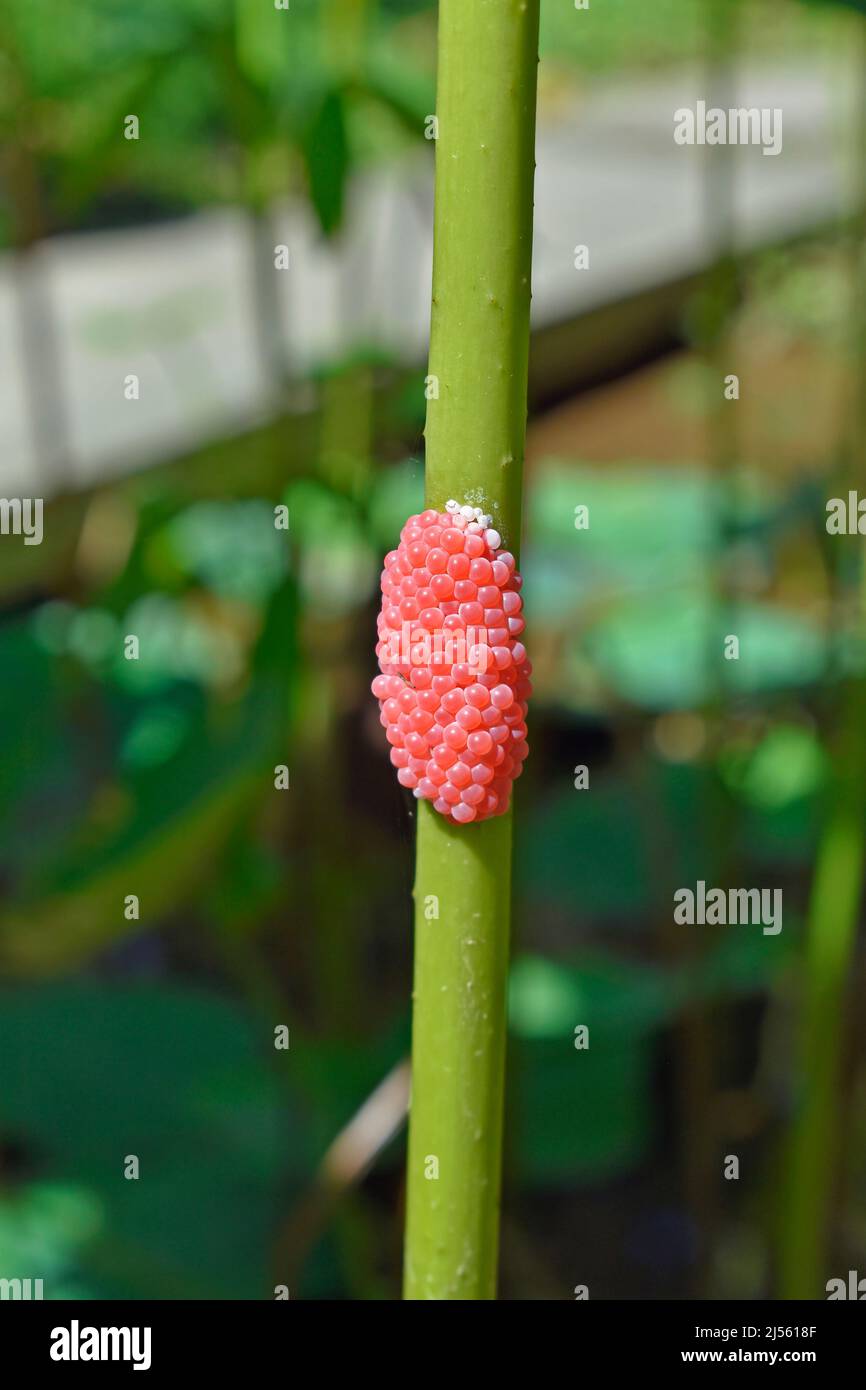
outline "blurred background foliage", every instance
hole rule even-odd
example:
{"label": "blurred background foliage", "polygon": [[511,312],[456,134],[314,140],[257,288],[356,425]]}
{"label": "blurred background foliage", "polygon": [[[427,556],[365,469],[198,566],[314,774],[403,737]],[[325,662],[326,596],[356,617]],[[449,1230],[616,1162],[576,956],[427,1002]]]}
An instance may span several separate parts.
{"label": "blurred background foliage", "polygon": [[[299,379],[282,344],[266,279],[246,291],[277,390],[266,417],[247,428],[83,488],[64,475],[51,493],[41,548],[0,547],[3,759],[0,763],[0,1276],[45,1278],[46,1297],[260,1297],[395,1298],[399,1288],[405,1067],[409,1028],[412,810],[391,775],[369,691],[380,558],[423,495],[424,365],[355,339]],[[866,1260],[864,1033],[851,1001],[864,973],[859,931],[863,795],[861,562],[857,543],[827,544],[824,501],[861,474],[862,210],[806,239],[711,264],[646,360],[551,394],[537,380],[529,444],[524,565],[536,685],[530,765],[520,786],[502,1291],[506,1298],[567,1298],[580,1282],[596,1297],[820,1296],[826,1278]],[[424,121],[435,105],[435,6],[422,0],[291,0],[291,40],[274,42],[273,13],[258,0],[83,0],[59,13],[41,0],[0,0],[0,236],[9,273],[52,236],[168,224],[215,205],[245,209],[254,248],[271,255],[275,202],[303,198],[325,245],[344,236],[352,181],[404,159],[430,175]],[[689,65],[729,60],[723,14],[736,14],[739,61],[779,65],[861,44],[861,6],[787,0],[611,0],[578,17],[568,0],[542,0],[542,122],[569,102]],[[672,891],[695,882],[784,888],[785,930],[776,938],[745,928],[688,933],[672,926]],[[204,307],[156,298],[121,325],[109,306],[86,330],[109,356],[183,329]],[[722,357],[748,381],[733,436],[717,412]],[[34,370],[51,416],[50,328]],[[148,135],[133,147],[118,135],[132,111]],[[719,659],[727,632],[738,632],[745,660]],[[741,1181],[723,1181],[724,1155],[741,1155]],[[141,1179],[124,1180],[125,1155],[139,1156]],[[140,637],[140,660],[123,658],[127,633]],[[589,507],[590,529],[575,531],[575,506]],[[575,1050],[574,1029],[585,1023],[591,1047]]]}

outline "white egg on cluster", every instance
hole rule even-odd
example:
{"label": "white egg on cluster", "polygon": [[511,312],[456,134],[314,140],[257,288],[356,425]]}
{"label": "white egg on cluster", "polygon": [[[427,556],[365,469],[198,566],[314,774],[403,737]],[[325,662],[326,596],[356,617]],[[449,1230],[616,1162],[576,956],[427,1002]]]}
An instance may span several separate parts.
{"label": "white egg on cluster", "polygon": [[445,505],[445,510],[455,521],[458,526],[465,529],[468,534],[481,535],[491,550],[498,550],[502,545],[501,535],[493,526],[493,516],[485,513],[483,508],[467,504],[462,505],[455,499],[449,499]]}

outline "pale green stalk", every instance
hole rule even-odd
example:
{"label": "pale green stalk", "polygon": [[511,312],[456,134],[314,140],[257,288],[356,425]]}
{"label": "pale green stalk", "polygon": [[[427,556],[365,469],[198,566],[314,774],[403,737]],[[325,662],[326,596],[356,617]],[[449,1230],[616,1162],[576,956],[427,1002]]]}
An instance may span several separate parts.
{"label": "pale green stalk", "polygon": [[[428,504],[440,508],[451,498],[485,507],[515,555],[519,546],[522,475],[526,414],[539,0],[441,0],[439,14],[438,124],[429,408],[426,427]],[[406,1299],[494,1299],[496,1292],[501,1161],[512,833],[510,813],[478,825],[454,827],[424,802],[419,802],[415,896],[415,972],[405,1280]]]}

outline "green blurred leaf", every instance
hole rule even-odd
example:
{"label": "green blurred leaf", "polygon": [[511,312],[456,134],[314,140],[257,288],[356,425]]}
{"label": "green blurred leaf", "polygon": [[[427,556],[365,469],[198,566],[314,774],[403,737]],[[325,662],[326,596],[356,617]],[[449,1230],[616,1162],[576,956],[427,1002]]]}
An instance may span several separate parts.
{"label": "green blurred leaf", "polygon": [[[270,1281],[267,1259],[280,1185],[301,1179],[312,1159],[299,1115],[273,1071],[272,1039],[231,1003],[197,991],[175,988],[67,983],[4,993],[0,1010],[0,1052],[4,1060],[4,1083],[0,1097],[0,1126],[35,1156],[54,1181],[72,1185],[80,1215],[70,1227],[69,1204],[42,1215],[42,1221],[68,1249],[69,1261],[101,1296],[251,1298],[268,1296]],[[124,1158],[135,1153],[142,1167],[140,1180],[124,1180]]]}
{"label": "green blurred leaf", "polygon": [[[520,1168],[533,1183],[609,1179],[640,1162],[650,1142],[652,1113],[652,1051],[646,1035],[665,1015],[665,989],[658,975],[599,956],[576,968],[535,957],[520,957],[512,967],[509,995],[510,1026],[521,1042],[513,1078]],[[584,1024],[589,1029],[588,1048],[576,1049],[574,1029]]]}
{"label": "green blurred leaf", "polygon": [[[690,1002],[749,994],[765,987],[788,958],[792,940],[739,929],[720,938],[700,960],[665,971],[596,953],[582,957],[579,964],[566,964],[534,956],[519,956],[510,970],[509,1025],[519,1044],[511,1076],[518,1160],[525,1177],[536,1184],[609,1180],[635,1166],[645,1157],[653,1136],[653,1037]],[[588,1047],[575,1047],[575,1028],[588,1027]]]}
{"label": "green blurred leaf", "polygon": [[289,509],[291,539],[298,545],[300,564],[299,580],[302,598],[307,611],[320,615],[336,616],[351,612],[367,602],[375,590],[379,572],[379,557],[371,544],[359,507],[347,496],[312,479],[299,479],[287,487],[282,498]]}
{"label": "green blurred leaf", "polygon": [[340,88],[332,88],[325,92],[317,111],[304,133],[302,144],[302,152],[306,169],[310,198],[321,228],[325,236],[331,236],[339,229],[343,216],[345,191],[350,162],[344,94]]}
{"label": "green blurred leaf", "polygon": [[673,991],[660,971],[619,961],[611,956],[599,954],[582,958],[580,967],[571,967],[540,956],[524,955],[517,957],[511,969],[509,987],[509,1016],[511,1029],[518,1036],[529,1039],[570,1039],[577,1024],[598,1027],[640,1038],[668,1017]]}
{"label": "green blurred leaf", "polygon": [[407,459],[398,465],[382,470],[375,476],[368,504],[368,519],[375,543],[384,553],[395,548],[399,540],[399,533],[408,516],[422,511],[424,502],[424,476],[422,463],[417,459]]}
{"label": "green blurred leaf", "polygon": [[39,1183],[5,1190],[0,1196],[0,1278],[42,1280],[42,1296],[46,1299],[81,1299],[95,1296],[95,1289],[82,1272],[88,1244],[99,1234],[104,1222],[104,1212],[101,1203],[85,1187],[55,1183]]}
{"label": "green blurred leaf", "polygon": [[769,730],[755,747],[735,743],[726,745],[720,753],[720,769],[727,785],[747,802],[761,809],[776,810],[805,797],[814,796],[824,783],[828,769],[827,757],[815,730],[801,725],[781,724]]}
{"label": "green blurred leaf", "polygon": [[260,0],[233,0],[235,16],[235,37],[238,67],[250,81],[265,87],[284,70],[290,49],[291,22],[294,17],[288,12],[277,11],[273,3],[264,3]]}
{"label": "green blurred leaf", "polygon": [[[284,693],[276,689],[247,703],[218,741],[200,726],[171,761],[144,765],[120,802],[120,812],[104,827],[99,818],[80,817],[59,847],[50,842],[41,861],[33,863],[27,888],[0,913],[0,960],[7,972],[49,974],[82,960],[133,931],[147,930],[196,891],[234,831],[272,789],[270,762],[285,719]],[[141,922],[127,921],[123,912],[125,896],[135,892],[141,900]]]}
{"label": "green blurred leaf", "polygon": [[426,118],[435,111],[435,84],[431,76],[422,72],[406,61],[405,54],[381,41],[368,55],[364,70],[363,83],[365,90],[397,117],[410,135],[419,139],[423,138]]}
{"label": "green blurred leaf", "polygon": [[[636,704],[656,709],[695,708],[722,688],[741,695],[800,688],[818,682],[826,668],[826,645],[823,633],[801,616],[762,603],[740,602],[728,621],[739,640],[739,660],[724,660],[721,619],[709,596],[683,590],[664,595],[636,598],[605,616],[593,626],[575,652],[587,651],[605,680],[623,697]],[[719,635],[711,648],[713,627]]]}

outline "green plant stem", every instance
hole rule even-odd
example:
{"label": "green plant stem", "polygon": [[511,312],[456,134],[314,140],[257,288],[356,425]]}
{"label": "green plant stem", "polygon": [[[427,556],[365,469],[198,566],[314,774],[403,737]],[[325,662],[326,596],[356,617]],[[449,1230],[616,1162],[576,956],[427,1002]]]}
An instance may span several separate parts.
{"label": "green plant stem", "polygon": [[866,810],[866,732],[863,721],[864,684],[854,681],[848,687],[833,787],[834,806],[819,846],[806,927],[805,957],[802,968],[804,1011],[797,1075],[801,1092],[786,1155],[778,1268],[779,1294],[784,1299],[815,1299],[823,1296],[829,1213],[839,1174],[842,1109],[842,1050],[847,1031],[853,962],[864,873],[863,817]]}
{"label": "green plant stem", "polygon": [[[824,1298],[831,1244],[829,1226],[833,1200],[844,1187],[845,1155],[842,1148],[844,1097],[844,1056],[851,1029],[851,992],[864,880],[863,824],[866,813],[866,724],[862,715],[866,683],[851,678],[842,688],[841,713],[834,751],[832,803],[818,847],[807,920],[802,979],[798,1103],[786,1145],[777,1254],[777,1279],[780,1297],[791,1300]],[[866,24],[860,24],[860,82],[855,165],[860,180],[859,211],[853,228],[851,249],[852,293],[851,340],[855,387],[850,435],[837,486],[837,496],[862,486],[864,471],[864,436],[866,385],[866,270],[863,252],[866,228]],[[852,544],[841,556],[833,587],[836,611],[843,614],[849,601],[862,614],[866,600],[866,582],[861,546]],[[834,652],[831,670],[839,666],[838,618],[827,636]]]}
{"label": "green plant stem", "polygon": [[[430,372],[440,392],[427,408],[427,504],[441,508],[450,497],[484,507],[515,555],[519,544],[523,452],[525,440],[539,0],[440,0],[439,15],[438,126]],[[512,835],[511,814],[457,828],[421,801],[419,807],[415,896],[415,975],[404,1297],[411,1299],[492,1299],[496,1295]]]}

